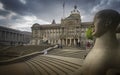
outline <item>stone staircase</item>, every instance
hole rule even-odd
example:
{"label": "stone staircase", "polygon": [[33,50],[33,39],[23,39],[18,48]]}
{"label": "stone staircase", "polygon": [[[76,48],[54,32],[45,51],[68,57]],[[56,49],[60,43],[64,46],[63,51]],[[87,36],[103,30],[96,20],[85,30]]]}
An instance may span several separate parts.
{"label": "stone staircase", "polygon": [[[83,61],[85,59],[80,59],[84,54],[84,52],[82,56],[82,52],[84,51],[78,50],[73,50],[75,51],[68,49],[57,49],[53,47],[52,47],[53,49],[50,48],[46,49],[47,50],[48,50],[48,53],[49,54],[43,54],[36,52],[38,53],[34,53],[23,56],[17,57],[17,58],[12,60],[12,59],[7,61],[6,59],[6,61],[2,62],[1,61],[0,70],[0,74],[3,75],[75,75],[73,74],[77,72],[75,71],[80,71],[81,67],[82,67]],[[7,63],[5,64],[4,62],[5,62]],[[50,49],[49,51],[48,49]]]}
{"label": "stone staircase", "polygon": [[[77,64],[72,61],[70,62],[71,61],[67,61],[71,59],[72,58],[69,58],[66,60],[63,59],[65,58],[53,58],[57,56],[51,57],[50,58],[48,54],[48,56],[44,55],[41,56],[38,56],[27,61],[24,62],[30,67],[31,71],[32,70],[34,75],[70,75],[81,67],[81,63]],[[79,61],[81,61],[80,59]]]}

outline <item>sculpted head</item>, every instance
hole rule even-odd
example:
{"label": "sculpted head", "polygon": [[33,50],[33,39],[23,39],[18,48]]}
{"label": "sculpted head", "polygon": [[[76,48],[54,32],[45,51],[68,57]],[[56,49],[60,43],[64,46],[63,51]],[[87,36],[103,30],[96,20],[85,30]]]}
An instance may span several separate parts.
{"label": "sculpted head", "polygon": [[94,30],[93,35],[96,37],[100,37],[101,36],[108,31],[110,31],[114,32],[119,24],[120,22],[120,15],[117,11],[109,9],[105,9],[107,10],[102,10],[97,13],[96,14],[94,18]]}

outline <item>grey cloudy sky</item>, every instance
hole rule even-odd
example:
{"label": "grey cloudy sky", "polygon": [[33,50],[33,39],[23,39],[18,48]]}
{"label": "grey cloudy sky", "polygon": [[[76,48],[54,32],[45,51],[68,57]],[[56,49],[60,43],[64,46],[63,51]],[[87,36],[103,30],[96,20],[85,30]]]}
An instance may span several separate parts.
{"label": "grey cloudy sky", "polygon": [[[30,26],[31,28],[32,24],[36,23],[36,22],[40,24],[46,24],[51,23],[52,20],[55,19],[57,23],[60,23],[60,21],[63,16],[63,2],[64,0],[0,0],[0,26],[4,26],[12,28],[21,30],[25,30],[30,31]],[[118,11],[119,13],[120,11],[120,0],[65,0],[65,14],[66,18],[70,13],[70,11],[72,11],[75,4],[77,5],[81,15],[82,21],[83,22],[92,21],[95,13],[100,10],[108,8],[109,9],[113,9]]]}

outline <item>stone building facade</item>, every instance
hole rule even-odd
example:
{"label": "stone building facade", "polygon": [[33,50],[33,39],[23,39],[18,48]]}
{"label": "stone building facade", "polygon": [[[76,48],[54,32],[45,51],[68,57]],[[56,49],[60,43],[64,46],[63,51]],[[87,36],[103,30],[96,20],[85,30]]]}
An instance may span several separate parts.
{"label": "stone building facade", "polygon": [[30,41],[31,37],[31,33],[30,32],[26,32],[13,29],[1,26],[0,27],[0,45],[19,45],[28,44]]}
{"label": "stone building facade", "polygon": [[81,22],[81,18],[79,10],[78,11],[77,6],[75,6],[73,11],[71,11],[71,14],[67,17],[63,19],[61,19],[61,23],[60,24],[56,24],[54,19],[53,22],[50,24],[45,25],[41,25],[37,23],[33,24],[32,28],[31,26],[32,30],[32,37],[31,44],[34,45],[40,45],[42,42],[47,41],[49,42],[47,43],[54,44],[60,44],[64,46],[75,46],[79,43],[82,43],[80,44],[85,45],[87,39],[86,38],[85,31],[86,33],[87,28],[92,26],[92,22]]}

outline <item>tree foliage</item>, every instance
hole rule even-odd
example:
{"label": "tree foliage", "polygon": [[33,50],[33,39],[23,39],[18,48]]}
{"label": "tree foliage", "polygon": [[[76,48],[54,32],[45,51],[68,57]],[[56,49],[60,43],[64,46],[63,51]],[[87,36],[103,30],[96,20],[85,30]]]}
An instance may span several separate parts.
{"label": "tree foliage", "polygon": [[92,28],[90,26],[86,32],[86,37],[87,39],[91,39],[92,41],[93,37],[92,32]]}

